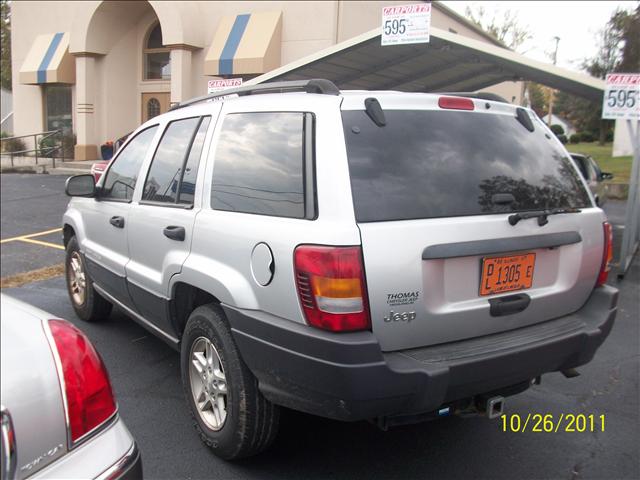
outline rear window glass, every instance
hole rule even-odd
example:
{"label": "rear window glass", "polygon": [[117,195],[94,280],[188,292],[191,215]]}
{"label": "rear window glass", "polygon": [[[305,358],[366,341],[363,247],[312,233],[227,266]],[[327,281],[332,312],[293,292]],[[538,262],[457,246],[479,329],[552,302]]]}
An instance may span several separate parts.
{"label": "rear window glass", "polygon": [[[550,208],[589,207],[589,199],[569,158],[536,124],[534,132],[528,131],[514,116],[468,112],[412,110],[385,110],[386,126],[378,128],[363,110],[342,112],[356,220],[362,222],[430,218],[499,213]],[[512,194],[515,200],[510,204],[494,204],[494,194]]]}

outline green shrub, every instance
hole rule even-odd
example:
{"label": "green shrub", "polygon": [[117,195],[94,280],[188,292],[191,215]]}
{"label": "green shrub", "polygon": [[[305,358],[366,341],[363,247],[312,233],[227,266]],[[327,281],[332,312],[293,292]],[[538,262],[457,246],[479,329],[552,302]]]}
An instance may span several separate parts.
{"label": "green shrub", "polygon": [[7,140],[3,140],[11,135],[6,132],[2,131],[0,134],[0,151],[4,153],[16,152],[26,150],[26,145],[23,139],[19,138]]}
{"label": "green shrub", "polygon": [[568,141],[567,136],[563,134],[560,134],[556,136],[560,141],[562,144],[566,144]]}
{"label": "green shrub", "polygon": [[577,134],[580,136],[580,140],[583,142],[588,142],[586,143],[594,142],[595,140],[595,136],[590,132],[581,132]]}
{"label": "green shrub", "polygon": [[580,143],[581,139],[580,135],[578,134],[572,134],[571,136],[570,134],[569,141],[570,143],[575,144]]}
{"label": "green shrub", "polygon": [[608,130],[605,136],[605,142],[613,142],[614,140],[614,131],[612,130]]}
{"label": "green shrub", "polygon": [[56,157],[60,157],[60,152],[58,147],[59,143],[58,139],[54,137],[41,138],[38,143],[39,145],[38,147],[40,151],[38,153],[39,156],[49,158]]}
{"label": "green shrub", "polygon": [[557,136],[566,134],[562,126],[558,124],[554,124],[550,126],[550,130]]}
{"label": "green shrub", "polygon": [[73,159],[74,155],[74,147],[76,143],[76,136],[72,133],[68,133],[61,136],[56,135],[44,138],[39,140],[39,148],[43,150],[39,154],[44,157],[50,157],[61,158],[63,155],[65,159]]}

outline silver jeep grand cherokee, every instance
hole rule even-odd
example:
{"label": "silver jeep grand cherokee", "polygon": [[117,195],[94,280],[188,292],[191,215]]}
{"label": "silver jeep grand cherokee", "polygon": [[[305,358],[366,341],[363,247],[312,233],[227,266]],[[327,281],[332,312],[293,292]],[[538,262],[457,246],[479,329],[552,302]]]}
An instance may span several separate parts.
{"label": "silver jeep grand cherokee", "polygon": [[66,186],[71,199],[63,220],[69,295],[79,317],[90,322],[106,317],[114,304],[181,352],[183,386],[199,435],[221,458],[234,459],[254,454],[268,447],[277,433],[280,406],[339,420],[372,420],[382,428],[443,415],[474,412],[499,416],[505,397],[523,391],[548,371],[576,375],[574,368],[589,362],[612,328],[616,312],[617,290],[605,284],[612,250],[611,229],[559,141],[531,111],[479,94],[429,94],[390,92],[341,92],[326,79],[247,86],[191,101],[147,122],[131,135],[96,186],[90,174],[70,178]]}

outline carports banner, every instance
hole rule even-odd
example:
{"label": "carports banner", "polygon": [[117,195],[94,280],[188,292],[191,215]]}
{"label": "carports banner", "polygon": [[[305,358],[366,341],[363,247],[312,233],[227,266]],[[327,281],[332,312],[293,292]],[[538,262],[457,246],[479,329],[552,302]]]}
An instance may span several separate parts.
{"label": "carports banner", "polygon": [[384,7],[382,10],[382,27],[381,46],[402,44],[425,43],[429,42],[431,18],[431,4],[418,4],[399,6]]}
{"label": "carports banner", "polygon": [[602,119],[624,119],[635,120],[640,119],[640,73],[615,73],[606,75],[606,84],[603,103]]}

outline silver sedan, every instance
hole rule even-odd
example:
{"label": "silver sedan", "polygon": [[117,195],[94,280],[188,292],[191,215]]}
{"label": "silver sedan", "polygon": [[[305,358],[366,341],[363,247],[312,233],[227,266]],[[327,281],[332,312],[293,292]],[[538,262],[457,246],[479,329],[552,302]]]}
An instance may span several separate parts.
{"label": "silver sedan", "polygon": [[27,478],[82,478],[103,479],[142,478],[141,458],[134,439],[120,418],[107,371],[99,355],[87,337],[70,323],[3,294],[0,299],[1,309],[1,412],[2,480],[19,480]]}

